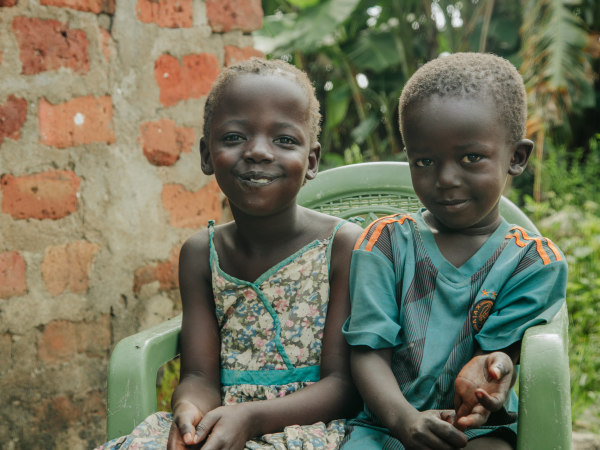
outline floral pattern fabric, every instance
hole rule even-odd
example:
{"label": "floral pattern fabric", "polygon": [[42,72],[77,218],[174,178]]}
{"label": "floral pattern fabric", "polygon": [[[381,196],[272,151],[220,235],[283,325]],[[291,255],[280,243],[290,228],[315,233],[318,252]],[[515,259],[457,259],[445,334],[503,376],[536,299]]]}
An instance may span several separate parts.
{"label": "floral pattern fabric", "polygon": [[[220,269],[218,255],[214,245],[214,223],[209,225],[210,241],[210,260],[215,307],[221,338],[222,405],[228,405],[249,401],[272,399],[293,393],[318,380],[321,357],[321,347],[329,297],[329,259],[332,243],[339,224],[329,238],[312,242],[270,269],[253,282],[239,280]],[[283,432],[269,434],[246,443],[246,448],[259,450],[268,449],[337,449],[344,436],[344,420],[336,420],[328,424],[318,423],[307,426],[288,426]],[[98,449],[112,449],[165,448],[172,417],[166,413],[156,413],[139,425],[131,435],[111,441]]]}

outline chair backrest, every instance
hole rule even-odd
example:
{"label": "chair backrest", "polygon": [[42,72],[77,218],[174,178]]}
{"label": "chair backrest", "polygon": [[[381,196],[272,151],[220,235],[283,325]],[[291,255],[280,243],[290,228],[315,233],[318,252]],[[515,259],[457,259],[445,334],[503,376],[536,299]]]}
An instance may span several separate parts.
{"label": "chair backrest", "polygon": [[[342,218],[363,217],[366,225],[376,218],[400,212],[408,213],[418,211],[422,206],[413,189],[408,162],[375,162],[357,164],[339,167],[319,173],[315,179],[308,182],[299,193],[298,203],[315,210]],[[510,223],[518,224],[531,231],[538,232],[537,228],[519,208],[503,196],[500,202],[500,213]]]}

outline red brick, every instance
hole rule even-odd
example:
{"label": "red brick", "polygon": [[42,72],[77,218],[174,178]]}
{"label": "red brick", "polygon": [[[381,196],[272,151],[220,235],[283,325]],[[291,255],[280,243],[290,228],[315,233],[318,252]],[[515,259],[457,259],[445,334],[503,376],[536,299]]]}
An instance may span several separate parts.
{"label": "red brick", "polygon": [[138,0],[136,10],[137,17],[141,22],[148,23],[156,23],[159,27],[170,28],[191,28],[193,25],[193,15],[192,0]]}
{"label": "red brick", "polygon": [[249,32],[260,29],[262,25],[263,12],[261,4],[261,0],[206,0],[206,10],[209,23],[214,32],[228,32],[232,30],[241,30],[245,32]]}
{"label": "red brick", "polygon": [[241,48],[233,46],[229,46],[225,45],[225,65],[229,66],[238,62],[249,59],[253,57],[264,58],[265,54],[260,51],[255,49],[252,47],[245,47]]}
{"label": "red brick", "polygon": [[94,322],[73,322],[65,320],[59,320],[53,321],[46,325],[38,341],[38,356],[43,363],[48,364],[54,364],[67,361],[79,353],[84,353],[88,356],[97,357],[103,357],[107,355],[110,344],[110,321],[108,315],[104,315]]}
{"label": "red brick", "polygon": [[96,142],[111,144],[116,140],[112,127],[113,110],[111,97],[107,96],[101,97],[86,96],[73,99],[65,103],[53,105],[42,98],[39,107],[39,118],[40,140],[43,144],[60,148],[88,144]]}
{"label": "red brick", "polygon": [[0,0],[0,7],[9,7],[16,6],[17,2],[17,0]]}
{"label": "red brick", "polygon": [[209,219],[219,221],[222,215],[221,194],[220,189],[214,179],[196,192],[188,191],[181,184],[168,184],[163,186],[162,195],[162,201],[165,208],[170,213],[170,223],[172,227],[189,228],[198,228],[206,225]]}
{"label": "red brick", "polygon": [[144,154],[150,163],[157,166],[169,166],[174,164],[179,158],[181,152],[190,153],[195,137],[193,128],[177,127],[173,121],[166,119],[162,119],[156,122],[149,122],[145,123],[140,126],[140,140],[142,144]]}
{"label": "red brick", "polygon": [[158,281],[160,290],[166,290],[175,289],[179,287],[178,278],[178,268],[180,247],[172,249],[170,259],[146,265],[137,269],[134,275],[134,292],[138,294],[143,285]]}
{"label": "red brick", "polygon": [[42,275],[46,288],[53,297],[66,291],[77,293],[85,293],[88,288],[89,275],[93,260],[95,254],[99,248],[97,244],[84,241],[76,241],[65,245],[51,246],[46,249],[45,256],[41,267]]}
{"label": "red brick", "polygon": [[88,40],[84,30],[70,29],[56,20],[44,20],[36,18],[16,17],[13,22],[12,27],[18,42],[22,67],[22,74],[27,75],[37,74],[45,71],[56,70],[62,67],[69,68],[78,73],[85,73],[89,72]]}
{"label": "red brick", "polygon": [[109,59],[112,54],[111,43],[112,38],[110,33],[106,30],[104,29],[100,29],[101,35],[101,45],[102,51],[106,61],[110,60]]}
{"label": "red brick", "polygon": [[98,14],[103,13],[114,14],[115,10],[115,0],[41,0],[41,4],[44,5],[69,8]]}
{"label": "red brick", "polygon": [[184,56],[181,65],[175,57],[167,54],[163,55],[155,62],[154,71],[155,78],[160,90],[160,103],[165,106],[170,106],[174,105],[180,101],[193,98],[200,98],[208,93],[212,84],[218,75],[219,71],[219,63],[216,55],[205,53]]}
{"label": "red brick", "polygon": [[36,409],[36,427],[47,430],[52,430],[55,432],[58,430],[64,430],[76,423],[83,413],[81,406],[74,404],[70,398],[63,395],[50,398],[43,399]]}
{"label": "red brick", "polygon": [[24,99],[15,97],[14,95],[10,95],[7,99],[6,103],[0,105],[0,146],[5,138],[9,138],[17,141],[20,137],[20,131],[25,122],[27,110],[27,101]]}
{"label": "red brick", "polygon": [[0,298],[8,298],[12,296],[18,296],[23,295],[27,292],[26,279],[26,263],[22,255],[16,251],[7,251],[0,254]]}
{"label": "red brick", "polygon": [[78,202],[77,195],[81,180],[71,171],[57,170],[16,177],[10,174],[4,175],[0,178],[0,186],[2,193],[2,212],[10,214],[14,219],[25,219],[29,218],[40,219],[60,219],[76,211]]}

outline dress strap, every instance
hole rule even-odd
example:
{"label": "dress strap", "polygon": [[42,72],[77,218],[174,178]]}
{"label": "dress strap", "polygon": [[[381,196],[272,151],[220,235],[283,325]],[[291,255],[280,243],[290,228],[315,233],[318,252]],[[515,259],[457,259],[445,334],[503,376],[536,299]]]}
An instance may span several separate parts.
{"label": "dress strap", "polygon": [[344,220],[337,224],[332,233],[329,239],[329,242],[327,248],[327,256],[328,272],[330,271],[331,259],[331,254],[332,248],[336,233],[341,227],[343,225],[349,221]]}
{"label": "dress strap", "polygon": [[215,262],[218,264],[218,258],[214,244],[214,228],[215,220],[209,220],[207,226],[209,234],[209,263],[211,271],[213,270]]}

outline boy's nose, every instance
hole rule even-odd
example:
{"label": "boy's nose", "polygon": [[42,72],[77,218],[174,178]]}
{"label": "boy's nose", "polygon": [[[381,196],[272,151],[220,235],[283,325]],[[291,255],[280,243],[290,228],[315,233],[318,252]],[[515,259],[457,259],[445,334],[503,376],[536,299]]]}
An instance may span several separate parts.
{"label": "boy's nose", "polygon": [[270,147],[270,140],[265,138],[256,137],[249,140],[246,145],[244,151],[244,159],[249,160],[255,162],[267,162],[273,160],[273,154]]}
{"label": "boy's nose", "polygon": [[460,184],[460,178],[458,173],[458,169],[455,164],[449,163],[445,163],[438,166],[438,171],[437,175],[436,186],[441,189],[446,189],[456,187]]}

